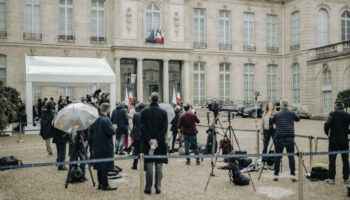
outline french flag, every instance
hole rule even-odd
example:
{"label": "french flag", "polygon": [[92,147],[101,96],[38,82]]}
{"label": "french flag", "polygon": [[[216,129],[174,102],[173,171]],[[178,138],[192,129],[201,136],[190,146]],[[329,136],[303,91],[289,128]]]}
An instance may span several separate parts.
{"label": "french flag", "polygon": [[161,31],[158,29],[156,35],[156,43],[163,44],[164,44],[164,37]]}
{"label": "french flag", "polygon": [[133,103],[133,100],[134,102],[133,96],[131,91],[129,91],[129,93],[128,97],[129,103]]}
{"label": "french flag", "polygon": [[176,100],[177,104],[180,105],[181,103],[181,98],[179,90],[177,93]]}

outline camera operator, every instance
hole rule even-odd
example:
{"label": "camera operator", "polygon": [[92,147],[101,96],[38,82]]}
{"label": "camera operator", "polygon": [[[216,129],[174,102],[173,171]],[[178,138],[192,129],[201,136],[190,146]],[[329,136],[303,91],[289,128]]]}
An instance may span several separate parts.
{"label": "camera operator", "polygon": [[[196,115],[191,111],[192,107],[189,103],[184,106],[185,113],[180,116],[178,124],[178,134],[181,134],[181,129],[183,132],[184,139],[185,145],[185,151],[186,155],[189,155],[189,147],[190,143],[195,153],[195,155],[199,155],[197,141],[197,135],[196,135],[198,132],[196,127],[196,123],[200,123],[200,121]],[[190,166],[190,160],[188,157],[187,160],[186,164]],[[201,165],[198,157],[196,160],[197,165]]]}
{"label": "camera operator", "polygon": [[[96,159],[105,158],[114,158],[113,149],[113,136],[115,133],[116,125],[113,125],[111,121],[108,117],[110,110],[110,105],[107,103],[103,103],[101,106],[101,113],[99,117],[95,122],[95,126],[94,151],[94,155]],[[116,190],[116,187],[111,187],[108,182],[108,172],[114,171],[114,161],[110,161],[108,162],[100,162],[94,164],[94,169],[97,170],[98,182],[98,189],[107,190]]]}
{"label": "camera operator", "polygon": [[[327,121],[324,126],[325,133],[329,138],[329,151],[340,151],[349,150],[349,142],[348,138],[350,121],[350,114],[344,111],[344,105],[342,101],[338,100],[335,103],[335,111],[330,113]],[[325,180],[326,183],[331,184],[335,184],[336,166],[336,160],[337,154],[332,154],[334,155],[329,155],[329,162],[330,178]],[[349,184],[349,153],[344,153],[346,154],[341,154],[343,165],[343,174],[344,184]]]}
{"label": "camera operator", "polygon": [[[71,135],[69,149],[70,160],[68,161],[77,161],[79,157],[80,161],[82,158],[79,152],[86,158],[86,150],[88,143],[88,131],[86,130],[77,131],[73,130]],[[80,164],[81,169],[83,173],[83,175],[81,179],[78,181],[83,182],[88,180],[85,175],[85,164]],[[69,171],[70,173],[73,166],[71,165],[69,165]],[[68,181],[71,182],[71,181],[72,180]]]}
{"label": "camera operator", "polygon": [[39,123],[41,124],[40,131],[40,135],[46,142],[46,146],[48,154],[49,155],[53,155],[52,150],[50,143],[50,138],[52,138],[54,133],[54,127],[52,126],[52,122],[54,118],[55,114],[54,105],[52,102],[48,101],[45,106],[42,110],[41,122]]}
{"label": "camera operator", "polygon": [[[293,112],[288,109],[288,102],[286,99],[282,99],[280,105],[281,103],[281,110],[274,115],[270,120],[270,125],[276,124],[275,134],[274,139],[274,144],[276,153],[282,153],[285,146],[287,153],[294,153],[294,147],[295,143],[294,140],[295,136],[294,127],[294,122],[300,121],[300,117]],[[295,163],[294,156],[288,156],[289,162],[289,166],[291,171],[291,175],[290,177],[292,181],[296,181],[295,170]],[[275,169],[273,181],[278,181],[279,172],[280,168],[280,161],[281,157],[275,157],[275,165],[274,167]]]}

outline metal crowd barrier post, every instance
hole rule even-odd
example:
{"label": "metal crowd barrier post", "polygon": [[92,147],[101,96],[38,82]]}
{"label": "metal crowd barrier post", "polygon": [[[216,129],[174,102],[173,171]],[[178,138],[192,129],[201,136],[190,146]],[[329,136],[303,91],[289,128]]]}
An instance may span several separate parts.
{"label": "metal crowd barrier post", "polygon": [[310,165],[310,172],[312,168],[313,159],[312,150],[313,149],[312,144],[313,137],[311,136],[309,136],[309,149],[310,155],[309,159]]}
{"label": "metal crowd barrier post", "polygon": [[303,166],[302,160],[303,162],[303,153],[301,152],[299,152],[299,156],[298,159],[299,163],[298,164],[299,172],[298,177],[299,175],[298,180],[299,178],[298,183],[298,200],[303,200],[303,172],[304,174],[303,169],[303,168],[302,164]]}
{"label": "metal crowd barrier post", "polygon": [[318,140],[319,140],[317,136],[315,139],[315,145],[314,152],[317,152],[318,150]]}
{"label": "metal crowd barrier post", "polygon": [[144,155],[142,152],[140,155],[140,192],[139,190],[140,194],[140,200],[144,200],[144,185],[145,187],[144,180],[145,179],[144,172]]}

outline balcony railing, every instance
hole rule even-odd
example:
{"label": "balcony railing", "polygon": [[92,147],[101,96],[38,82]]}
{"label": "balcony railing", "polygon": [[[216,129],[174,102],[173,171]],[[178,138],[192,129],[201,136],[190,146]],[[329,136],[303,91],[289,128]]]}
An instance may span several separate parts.
{"label": "balcony railing", "polygon": [[319,60],[332,58],[341,56],[350,55],[350,41],[346,41],[342,42],[329,45],[316,48],[312,49],[309,50],[308,59],[310,61],[315,61]]}
{"label": "balcony railing", "polygon": [[254,45],[243,45],[244,52],[245,51],[256,51],[256,46]]}
{"label": "balcony railing", "polygon": [[7,32],[5,31],[0,31],[0,38],[7,38]]}
{"label": "balcony railing", "polygon": [[61,41],[74,41],[75,39],[74,35],[58,35],[58,40]]}
{"label": "balcony railing", "polygon": [[267,49],[266,49],[268,53],[278,53],[278,47],[267,46]]}
{"label": "balcony railing", "polygon": [[219,49],[222,50],[232,50],[232,45],[231,44],[219,43]]}
{"label": "balcony railing", "polygon": [[300,50],[300,42],[299,44],[295,44],[290,46],[290,51],[295,51]]}
{"label": "balcony railing", "polygon": [[42,34],[40,33],[34,33],[28,32],[24,32],[23,34],[23,38],[27,40],[41,40],[42,38]]}
{"label": "balcony railing", "polygon": [[99,37],[94,36],[90,37],[91,42],[105,42],[106,40],[106,38],[104,37]]}
{"label": "balcony railing", "polygon": [[193,42],[193,48],[202,49],[208,48],[207,47],[207,43],[203,42],[198,43],[200,42]]}

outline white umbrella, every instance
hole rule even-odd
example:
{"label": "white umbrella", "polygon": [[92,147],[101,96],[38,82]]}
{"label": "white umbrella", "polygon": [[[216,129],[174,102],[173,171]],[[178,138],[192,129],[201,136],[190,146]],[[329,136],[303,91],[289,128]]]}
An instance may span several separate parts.
{"label": "white umbrella", "polygon": [[99,116],[98,111],[95,107],[85,104],[78,102],[80,103],[74,103],[70,104],[58,112],[58,113],[55,119],[54,127],[61,130],[65,132],[69,132],[69,130],[76,130],[76,131],[88,129],[87,128],[92,125]]}
{"label": "white umbrella", "polygon": [[169,104],[161,103],[160,102],[159,107],[167,112],[168,122],[169,124],[175,116],[174,110],[172,106]]}

